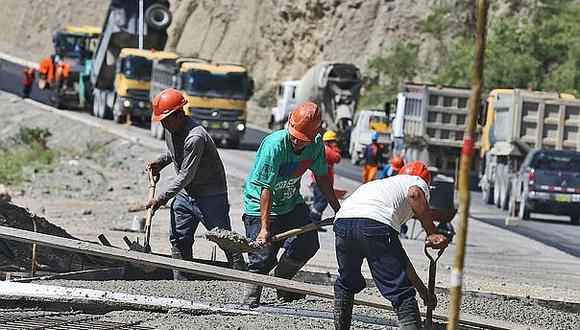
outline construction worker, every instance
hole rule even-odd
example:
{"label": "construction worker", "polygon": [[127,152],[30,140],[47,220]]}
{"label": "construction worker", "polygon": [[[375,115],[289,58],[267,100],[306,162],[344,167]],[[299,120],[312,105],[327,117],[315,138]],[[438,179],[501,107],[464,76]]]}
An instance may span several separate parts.
{"label": "construction worker", "polygon": [[40,62],[39,69],[39,73],[40,77],[39,86],[42,90],[52,85],[54,81],[55,69],[55,55],[51,55],[50,57],[44,59]]}
{"label": "construction worker", "polygon": [[[341,159],[341,151],[338,145],[338,141],[337,134],[333,131],[329,130],[323,134],[322,139],[325,146],[325,153],[327,169],[327,174],[330,185],[333,187],[334,179],[334,164],[338,164]],[[313,191],[313,203],[310,209],[310,217],[311,221],[316,222],[322,221],[321,220],[322,215],[328,204],[316,182],[314,173],[311,173],[311,178],[312,180],[311,187]]]}
{"label": "construction worker", "polygon": [[362,174],[362,182],[365,183],[375,179],[379,163],[381,162],[383,150],[383,146],[378,143],[379,134],[376,132],[372,132],[371,139],[372,143],[365,146],[364,152]]}
{"label": "construction worker", "polygon": [[23,87],[23,93],[22,97],[25,98],[29,98],[32,87],[35,77],[35,72],[34,68],[30,67],[27,68],[23,70],[23,75],[24,75],[22,83]]}
{"label": "construction worker", "polygon": [[[309,224],[309,209],[300,193],[300,184],[302,175],[308,168],[314,173],[317,184],[324,197],[336,213],[340,206],[329,180],[323,141],[319,133],[322,125],[321,111],[318,105],[312,102],[305,102],[298,105],[289,117],[288,128],[271,133],[262,142],[257,152],[253,167],[244,189],[244,213],[242,219],[244,223],[247,237],[263,245],[264,249],[249,253],[249,272],[263,274],[267,274],[275,267],[274,276],[287,279],[292,278],[319,249],[319,244],[317,231],[299,235],[280,242],[268,243],[270,236]],[[261,285],[246,285],[243,304],[255,308],[259,303],[262,289]],[[305,296],[278,290],[277,295],[281,301],[290,301],[302,298]],[[277,253],[282,246],[286,249],[278,261]]]}
{"label": "construction worker", "polygon": [[373,278],[381,294],[392,303],[401,329],[421,329],[422,325],[417,302],[415,298],[416,289],[427,306],[435,307],[437,303],[436,296],[430,296],[426,287],[417,275],[398,238],[399,226],[413,217],[418,218],[426,232],[426,245],[436,249],[446,248],[448,242],[446,237],[438,233],[433,221],[440,218],[442,214],[429,208],[429,196],[430,173],[423,162],[412,162],[404,166],[398,175],[381,180],[372,181],[362,185],[345,201],[337,214],[334,225],[336,252],[339,268],[339,275],[334,285],[335,300],[334,305],[334,318],[335,328],[342,330],[350,328],[354,295],[362,290],[367,285],[361,273],[361,264],[366,257]]}
{"label": "construction worker", "polygon": [[[155,198],[149,200],[146,207],[156,211],[161,205],[165,205],[170,199],[175,198],[171,204],[171,222],[170,237],[172,257],[176,259],[193,260],[192,246],[194,241],[194,234],[200,221],[208,230],[217,227],[231,230],[225,170],[213,140],[204,128],[184,113],[183,107],[187,102],[179,90],[170,88],[162,91],[155,97],[152,103],[153,110],[152,121],[160,121],[165,130],[165,140],[168,151],[157,159],[148,163],[146,170],[151,171],[156,178],[162,169],[173,162],[177,175],[170,185]],[[227,260],[232,268],[239,269],[245,269],[246,265],[241,253],[225,252]],[[181,280],[186,279],[180,272],[174,271],[174,279]]]}

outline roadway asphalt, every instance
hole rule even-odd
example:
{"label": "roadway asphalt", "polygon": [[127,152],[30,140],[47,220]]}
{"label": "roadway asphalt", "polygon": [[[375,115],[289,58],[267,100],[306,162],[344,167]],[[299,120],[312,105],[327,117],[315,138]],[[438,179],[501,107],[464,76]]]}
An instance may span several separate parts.
{"label": "roadway asphalt", "polygon": [[[571,224],[568,217],[556,217],[537,214],[532,214],[532,220],[523,222],[518,227],[505,227],[504,222],[508,212],[499,210],[492,206],[484,205],[479,192],[472,192],[472,208],[471,213],[473,218],[522,235],[560,250],[576,257],[580,257],[580,226]],[[238,163],[239,159],[253,159],[253,152],[258,148],[260,143],[267,133],[258,129],[248,128],[245,135],[240,144],[240,150],[230,150],[222,149],[223,156],[229,171],[248,171],[247,167],[251,166],[251,162]],[[23,66],[0,59],[0,89],[18,95],[22,94],[22,75]],[[360,167],[353,165],[348,159],[344,159],[336,168],[335,174],[348,180],[349,191],[353,189],[353,183],[360,181]],[[35,82],[31,94],[32,99],[42,103],[48,104],[48,93],[38,89]],[[131,128],[138,131],[144,128]],[[336,182],[341,182],[340,177]],[[229,167],[227,162],[231,162]]]}

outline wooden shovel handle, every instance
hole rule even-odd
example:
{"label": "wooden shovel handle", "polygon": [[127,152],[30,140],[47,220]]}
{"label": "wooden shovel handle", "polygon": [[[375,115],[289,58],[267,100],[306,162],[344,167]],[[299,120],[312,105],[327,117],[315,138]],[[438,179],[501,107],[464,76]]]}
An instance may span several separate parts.
{"label": "wooden shovel handle", "polygon": [[273,242],[281,241],[290,237],[306,233],[317,230],[324,226],[333,224],[335,218],[331,217],[332,218],[327,218],[317,223],[311,223],[298,228],[292,229],[278,234],[270,237],[270,241]]}
{"label": "wooden shovel handle", "polygon": [[[145,232],[144,245],[147,249],[148,248],[150,240],[151,223],[152,223],[153,212],[151,208],[147,210],[147,211],[145,227]],[[149,184],[149,199],[151,199],[155,197],[156,182],[157,182],[156,178],[153,175],[152,171],[146,171],[148,172]]]}

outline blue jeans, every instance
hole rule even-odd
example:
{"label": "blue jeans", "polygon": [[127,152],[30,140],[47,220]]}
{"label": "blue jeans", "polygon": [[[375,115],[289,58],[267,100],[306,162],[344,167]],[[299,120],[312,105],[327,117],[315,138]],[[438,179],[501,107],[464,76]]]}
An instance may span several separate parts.
{"label": "blue jeans", "polygon": [[[231,224],[229,214],[229,203],[227,193],[218,194],[193,198],[183,191],[177,194],[171,205],[171,217],[170,240],[172,246],[189,248],[193,245],[195,232],[200,222],[209,230],[218,227],[231,231]],[[239,253],[226,252],[226,256],[230,262],[243,261],[243,256]]]}
{"label": "blue jeans", "polygon": [[[264,250],[259,251],[249,252],[249,262],[248,271],[263,274],[268,274],[276,265],[278,261],[277,255],[280,248],[284,248],[286,257],[299,263],[305,263],[314,256],[320,247],[317,232],[313,231],[286,239],[286,240],[269,244]],[[270,220],[270,235],[275,235],[310,223],[309,216],[309,207],[305,204],[299,204],[289,213],[277,216],[272,216]],[[242,218],[246,229],[246,236],[251,239],[255,240],[261,229],[260,216],[252,216],[244,214]]]}
{"label": "blue jeans", "polygon": [[312,181],[311,186],[313,190],[313,203],[310,210],[310,220],[313,222],[317,222],[321,221],[322,215],[328,204],[317,183]]}
{"label": "blue jeans", "polygon": [[396,230],[382,223],[370,219],[362,218],[349,219],[336,219],[333,229],[336,239],[336,252],[339,269],[339,276],[335,282],[334,287],[335,292],[346,293],[359,293],[367,285],[361,271],[362,260],[366,258],[374,281],[381,294],[392,303],[396,309],[406,299],[415,296],[416,292],[406,274],[406,270],[409,260],[399,240]]}

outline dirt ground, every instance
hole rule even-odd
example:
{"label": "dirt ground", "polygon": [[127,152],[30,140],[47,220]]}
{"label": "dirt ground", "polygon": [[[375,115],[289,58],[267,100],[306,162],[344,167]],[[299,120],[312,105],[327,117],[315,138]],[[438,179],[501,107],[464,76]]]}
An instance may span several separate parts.
{"label": "dirt ground", "polygon": [[[132,239],[143,234],[124,231],[130,228],[134,217],[145,217],[142,207],[147,197],[147,177],[143,169],[147,161],[156,157],[162,151],[132,143],[103,131],[38,109],[14,96],[0,93],[0,150],[14,150],[20,143],[18,133],[21,126],[48,128],[52,134],[47,145],[58,154],[51,166],[34,164],[25,168],[26,181],[7,187],[13,196],[13,203],[30,209],[79,238],[95,241],[100,233],[105,233],[113,245],[124,246],[122,237],[126,235]],[[548,329],[580,329],[580,309],[577,304],[556,304],[538,299],[466,292],[462,306],[466,313]],[[309,318],[262,315],[255,316],[191,315],[180,313],[157,313],[129,311],[116,311],[103,316],[112,320],[129,321],[135,319],[148,320],[143,324],[159,329],[255,329],[257,325],[275,329],[327,329],[333,327],[330,320]],[[180,283],[169,281],[110,281],[104,282],[53,281],[40,284],[84,287],[140,294],[176,297],[214,304],[239,304],[243,285],[238,283],[207,281]],[[156,252],[169,253],[167,209],[161,209],[154,218],[151,245]],[[237,215],[242,207],[241,198],[244,180],[228,175],[231,208]],[[332,311],[331,301],[311,297],[285,307],[323,311]],[[211,244],[199,238],[196,247],[196,257],[209,259],[212,251]],[[356,308],[354,314],[393,318],[392,314],[369,308]],[[448,302],[446,290],[438,289],[440,304],[437,311],[446,311]],[[264,300],[268,305],[276,306],[274,290],[266,290]],[[173,168],[164,171],[160,185],[164,187],[173,176]],[[366,329],[385,328],[355,322],[352,329]],[[378,297],[378,293],[375,288],[367,288],[362,294]],[[222,253],[218,251],[217,258],[224,261]]]}

